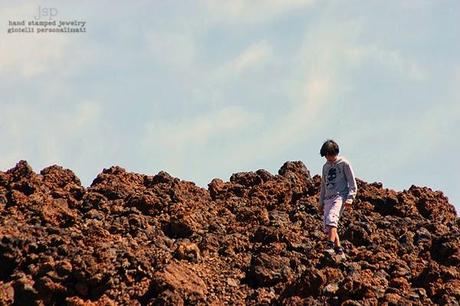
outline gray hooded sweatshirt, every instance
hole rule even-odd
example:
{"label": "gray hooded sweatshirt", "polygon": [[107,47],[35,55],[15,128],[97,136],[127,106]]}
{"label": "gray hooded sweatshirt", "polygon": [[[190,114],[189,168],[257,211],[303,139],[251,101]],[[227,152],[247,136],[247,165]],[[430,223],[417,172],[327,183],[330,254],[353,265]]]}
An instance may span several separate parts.
{"label": "gray hooded sweatshirt", "polygon": [[340,195],[346,199],[355,199],[357,191],[357,186],[352,166],[348,160],[341,156],[338,156],[335,162],[326,161],[323,167],[322,172],[320,199],[320,205],[324,206],[324,200],[332,197],[336,195]]}

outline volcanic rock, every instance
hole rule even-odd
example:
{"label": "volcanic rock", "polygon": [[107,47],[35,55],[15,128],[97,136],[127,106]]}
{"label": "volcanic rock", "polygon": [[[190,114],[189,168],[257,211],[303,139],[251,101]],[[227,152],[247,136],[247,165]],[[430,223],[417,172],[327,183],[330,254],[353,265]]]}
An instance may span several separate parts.
{"label": "volcanic rock", "polygon": [[397,191],[385,188],[381,182],[368,183],[358,179],[358,194],[352,208],[344,211],[338,231],[348,259],[341,261],[323,255],[325,236],[322,230],[322,216],[319,212],[320,176],[312,176],[302,161],[287,161],[275,175],[263,169],[232,174],[227,182],[216,177],[204,188],[161,171],[152,176],[129,172],[117,165],[104,170],[85,188],[71,170],[54,165],[35,173],[26,161],[20,161],[16,166],[0,174],[0,305],[215,305],[230,304],[263,305],[458,305],[460,301],[460,220],[453,206],[441,191],[435,191],[428,187],[411,186],[407,190]]}

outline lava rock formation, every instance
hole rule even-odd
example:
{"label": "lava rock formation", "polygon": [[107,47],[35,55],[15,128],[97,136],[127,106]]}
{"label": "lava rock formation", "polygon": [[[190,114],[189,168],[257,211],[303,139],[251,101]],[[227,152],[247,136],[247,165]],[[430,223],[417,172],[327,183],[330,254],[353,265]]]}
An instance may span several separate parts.
{"label": "lava rock formation", "polygon": [[367,183],[358,179],[358,194],[352,209],[344,211],[339,231],[348,259],[342,263],[323,256],[325,235],[322,231],[322,217],[318,211],[320,176],[312,175],[301,161],[286,162],[275,175],[261,169],[254,172],[233,173],[229,181],[214,178],[205,190],[192,182],[178,179],[163,171],[153,176],[127,172],[117,165],[102,171],[88,188],[83,187],[73,171],[54,165],[35,173],[25,161],[21,161],[13,168],[0,174],[0,305],[221,305],[225,304],[270,305],[428,305],[432,304],[455,305],[460,304],[460,219],[442,192],[415,186],[401,192],[383,188],[382,183]]}

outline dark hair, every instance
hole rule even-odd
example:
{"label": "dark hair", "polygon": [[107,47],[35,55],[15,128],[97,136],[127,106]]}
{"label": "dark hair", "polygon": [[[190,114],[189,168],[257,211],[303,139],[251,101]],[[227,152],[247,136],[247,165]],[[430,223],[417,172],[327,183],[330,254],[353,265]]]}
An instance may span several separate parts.
{"label": "dark hair", "polygon": [[327,155],[338,155],[339,153],[339,147],[337,143],[333,140],[329,139],[328,140],[324,142],[320,150],[320,155],[323,157]]}

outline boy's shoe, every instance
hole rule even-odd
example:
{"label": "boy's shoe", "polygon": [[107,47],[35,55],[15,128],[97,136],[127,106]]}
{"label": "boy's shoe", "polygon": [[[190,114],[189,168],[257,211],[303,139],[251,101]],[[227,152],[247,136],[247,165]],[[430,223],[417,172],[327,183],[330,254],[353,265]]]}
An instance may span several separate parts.
{"label": "boy's shoe", "polygon": [[336,256],[341,260],[345,260],[346,258],[346,256],[344,252],[343,247],[339,246],[334,248]]}
{"label": "boy's shoe", "polygon": [[332,241],[328,240],[326,243],[326,248],[324,249],[324,253],[330,255],[335,255],[334,244]]}

